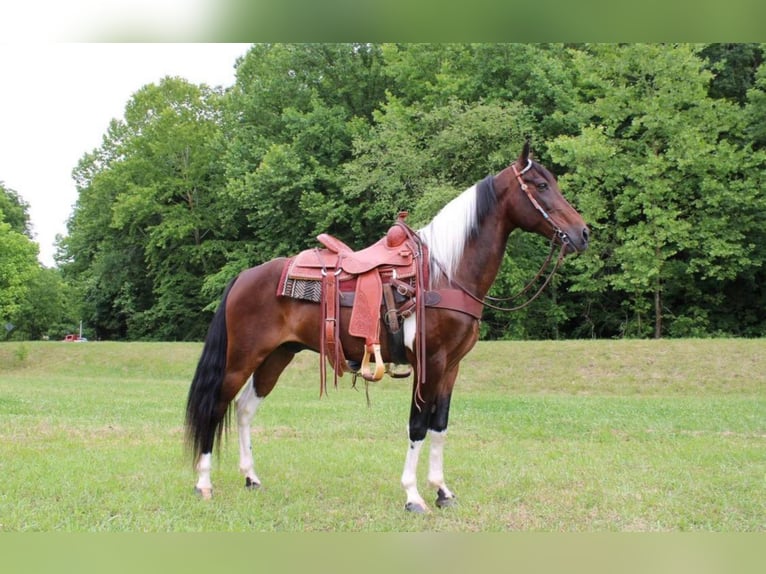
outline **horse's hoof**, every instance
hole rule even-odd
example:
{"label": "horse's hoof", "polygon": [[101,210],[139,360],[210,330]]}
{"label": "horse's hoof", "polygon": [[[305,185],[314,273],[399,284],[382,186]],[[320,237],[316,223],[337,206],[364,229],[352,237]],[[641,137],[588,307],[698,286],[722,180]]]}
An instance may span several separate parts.
{"label": "horse's hoof", "polygon": [[195,493],[204,500],[211,500],[212,498],[212,488],[200,488],[195,486]]}
{"label": "horse's hoof", "polygon": [[416,502],[407,502],[405,506],[405,510],[412,513],[417,514],[425,514],[428,512],[428,508],[424,505]]}
{"label": "horse's hoof", "polygon": [[256,490],[260,488],[261,487],[261,483],[254,480],[248,477],[246,477],[245,485],[246,489],[251,490]]}
{"label": "horse's hoof", "polygon": [[453,495],[448,498],[440,489],[437,494],[437,498],[435,503],[438,508],[446,508],[454,506],[457,502],[457,498]]}

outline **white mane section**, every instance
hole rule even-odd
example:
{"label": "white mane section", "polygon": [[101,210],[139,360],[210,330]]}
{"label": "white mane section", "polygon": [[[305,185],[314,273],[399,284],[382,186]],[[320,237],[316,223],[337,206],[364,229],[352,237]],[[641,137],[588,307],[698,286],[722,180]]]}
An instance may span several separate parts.
{"label": "white mane section", "polygon": [[451,280],[461,260],[465,246],[472,231],[477,226],[477,214],[476,203],[477,199],[476,184],[466,190],[443,207],[430,223],[418,231],[422,240],[428,247],[431,260],[430,265],[430,289],[434,287],[446,272],[447,279]]}

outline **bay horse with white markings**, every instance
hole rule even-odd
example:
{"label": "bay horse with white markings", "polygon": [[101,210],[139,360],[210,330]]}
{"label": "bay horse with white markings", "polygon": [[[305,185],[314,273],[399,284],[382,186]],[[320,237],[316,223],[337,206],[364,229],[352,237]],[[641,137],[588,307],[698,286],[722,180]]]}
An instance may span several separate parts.
{"label": "bay horse with white markings", "polygon": [[[510,233],[517,228],[544,236],[560,247],[559,262],[566,253],[582,252],[588,247],[589,231],[583,219],[562,196],[555,177],[543,166],[529,158],[528,142],[517,160],[501,172],[474,185],[443,207],[430,223],[412,235],[422,247],[429,292],[459,294],[463,300],[479,301],[478,313],[459,306],[426,306],[421,313],[407,313],[400,317],[404,342],[400,353],[383,340],[378,360],[393,362],[395,353],[415,369],[409,421],[409,440],[401,483],[406,492],[406,510],[424,513],[429,509],[417,489],[416,472],[419,456],[426,437],[430,436],[428,483],[437,491],[436,506],[443,507],[454,503],[455,496],[445,483],[443,472],[443,455],[452,393],[460,362],[477,342],[482,304],[499,270]],[[324,352],[322,304],[276,294],[285,276],[286,259],[275,259],[240,273],[229,285],[211,323],[189,392],[186,409],[186,430],[198,473],[196,489],[205,499],[212,496],[211,462],[214,443],[221,435],[229,406],[235,398],[239,437],[240,468],[248,488],[260,486],[251,451],[250,423],[259,404],[272,391],[279,377],[298,351],[305,349]],[[351,310],[338,306],[340,356],[349,358],[348,364],[358,365],[366,350],[365,341],[348,333]],[[423,332],[422,348],[416,341],[416,332]]]}

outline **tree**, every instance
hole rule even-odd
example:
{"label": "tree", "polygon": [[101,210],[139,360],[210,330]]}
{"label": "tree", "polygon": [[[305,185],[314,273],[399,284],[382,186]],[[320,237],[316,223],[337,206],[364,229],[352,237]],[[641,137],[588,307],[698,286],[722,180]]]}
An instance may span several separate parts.
{"label": "tree", "polygon": [[59,270],[39,266],[30,278],[26,295],[20,303],[20,308],[13,335],[14,339],[35,340],[48,338],[55,339],[61,339],[66,334],[72,332],[74,326],[79,324],[80,316],[80,299],[72,289],[64,283]]}
{"label": "tree", "polygon": [[220,93],[203,86],[197,86],[177,78],[165,78],[157,85],[148,85],[136,92],[126,106],[124,121],[113,121],[101,148],[84,156],[74,173],[80,196],[69,225],[70,237],[64,241],[61,262],[68,277],[77,277],[83,289],[89,323],[94,325],[100,338],[124,338],[191,339],[204,335],[204,321],[200,320],[200,311],[206,304],[200,293],[204,277],[219,268],[226,227],[221,225],[216,208],[223,183],[221,163],[217,160],[222,150]]}
{"label": "tree", "polygon": [[0,335],[4,336],[8,334],[5,324],[16,326],[21,318],[22,302],[28,294],[30,281],[39,266],[37,259],[39,247],[31,240],[28,206],[18,194],[0,182]]}
{"label": "tree", "polygon": [[32,234],[30,225],[29,206],[19,195],[16,191],[6,187],[4,183],[0,180],[0,211],[3,215],[4,221],[9,224],[12,230],[27,236],[32,240]]}
{"label": "tree", "polygon": [[754,84],[756,71],[763,61],[763,49],[759,44],[751,43],[717,43],[706,45],[700,52],[700,56],[707,59],[709,69],[715,74],[709,85],[709,95],[714,98],[727,98],[741,105],[746,104],[747,94]]}
{"label": "tree", "polygon": [[759,150],[766,148],[766,62],[762,62],[755,72],[752,86],[747,92],[747,100],[745,109],[747,121],[746,133],[752,140],[755,148]]}
{"label": "tree", "polygon": [[575,133],[577,126],[571,123],[569,113],[577,100],[572,89],[574,69],[570,60],[570,52],[558,44],[483,43],[479,44],[424,44],[384,45],[383,50],[386,61],[386,72],[395,82],[391,90],[405,105],[416,104],[425,109],[436,109],[455,99],[464,103],[515,102],[529,111],[534,122],[534,133],[538,157],[544,156],[545,142],[562,133]]}
{"label": "tree", "polygon": [[[237,242],[227,253],[226,273],[218,273],[208,287],[218,293],[236,271],[277,256],[285,256],[316,243],[314,238],[320,231],[348,237],[350,229],[360,231],[354,213],[341,191],[344,174],[342,166],[352,158],[352,142],[355,135],[364,130],[385,95],[386,80],[382,73],[379,47],[367,44],[263,44],[254,46],[238,65],[236,84],[226,99],[226,203],[224,216],[237,229],[231,237]],[[364,241],[370,232],[366,229],[359,241]]]}
{"label": "tree", "polygon": [[[258,44],[238,63],[236,85],[223,94],[173,77],[140,89],[127,103],[124,118],[111,122],[101,146],[84,156],[73,172],[80,196],[57,258],[68,287],[81,294],[81,316],[101,338],[200,339],[225,284],[244,268],[315,245],[316,234],[329,231],[358,249],[379,239],[401,210],[410,210],[409,224],[422,226],[456,193],[512,162],[525,138],[531,137],[535,157],[558,174],[563,192],[593,227],[592,249],[577,258],[570,258],[536,304],[510,316],[486,310],[481,333],[488,338],[687,336],[714,333],[760,336],[766,327],[766,229],[763,225],[766,136],[766,72],[761,45],[361,44]],[[509,239],[510,258],[501,268],[492,295],[516,293],[540,268],[548,244],[537,237],[519,233]],[[23,218],[15,218],[11,229],[23,234]],[[9,213],[19,201],[5,197]]]}
{"label": "tree", "polygon": [[22,304],[28,292],[29,283],[39,266],[37,261],[38,247],[26,236],[12,229],[10,224],[4,222],[4,214],[0,211],[0,323],[1,333],[5,334],[4,325],[9,324],[13,325],[18,322]]}
{"label": "tree", "polygon": [[[694,46],[637,45],[618,46],[608,45],[588,46],[576,54],[581,104],[578,112],[583,129],[578,136],[562,136],[550,146],[555,160],[570,170],[561,183],[578,191],[577,196],[594,231],[594,249],[578,263],[582,276],[575,289],[600,297],[611,289],[623,296],[621,334],[659,337],[667,331],[680,335],[704,332],[710,325],[708,308],[720,302],[720,287],[751,265],[755,246],[748,238],[763,194],[747,185],[754,166],[746,151],[728,139],[729,134],[739,132],[742,117],[736,104],[706,96],[711,76]],[[689,300],[699,301],[702,305],[690,306]],[[703,294],[698,287],[707,282]]]}

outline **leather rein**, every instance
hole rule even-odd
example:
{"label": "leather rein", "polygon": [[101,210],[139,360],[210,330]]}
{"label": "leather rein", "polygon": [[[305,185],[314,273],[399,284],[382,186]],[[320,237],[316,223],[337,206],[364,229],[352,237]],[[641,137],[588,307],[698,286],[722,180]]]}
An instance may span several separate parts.
{"label": "leather rein", "polygon": [[[554,222],[550,216],[534,197],[522,177],[526,173],[533,167],[532,159],[527,159],[527,165],[519,172],[515,163],[511,166],[517,181],[533,206],[553,228],[554,234],[551,240],[549,254],[535,277],[519,292],[509,297],[499,298],[488,296],[482,299],[472,293],[455,279],[451,279],[453,283],[472,299],[492,309],[504,312],[512,312],[520,310],[526,307],[539,297],[550,282],[564,258],[567,247],[572,243],[566,233]],[[489,301],[497,303],[515,300],[528,292],[537,281],[542,277],[550,263],[556,250],[557,240],[561,246],[554,266],[545,279],[543,283],[533,295],[523,303],[512,307],[503,307],[494,304]]]}

